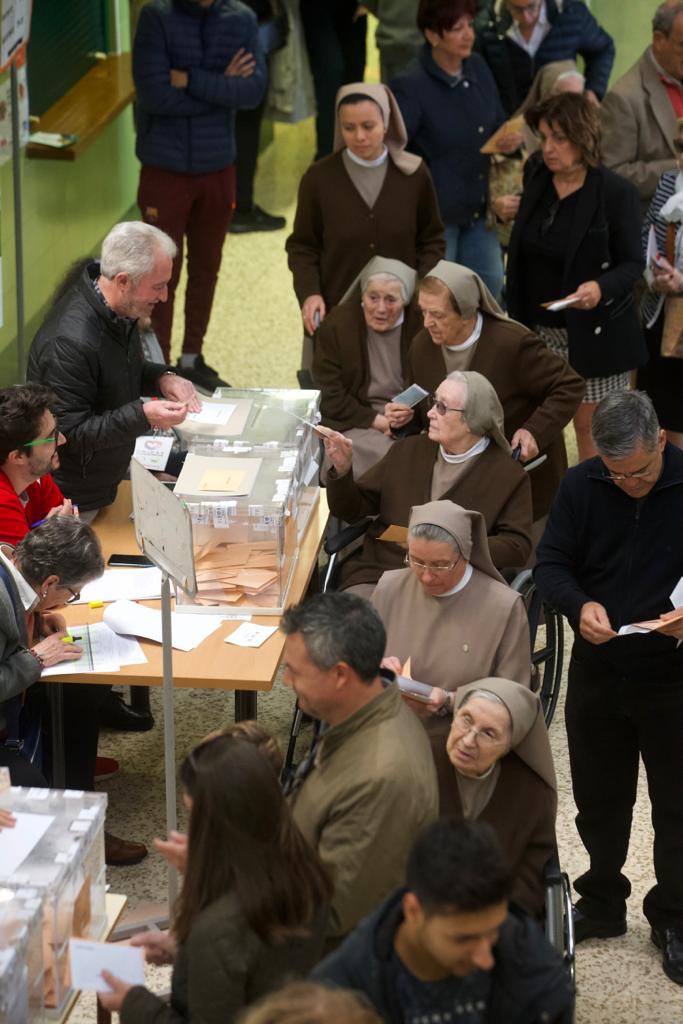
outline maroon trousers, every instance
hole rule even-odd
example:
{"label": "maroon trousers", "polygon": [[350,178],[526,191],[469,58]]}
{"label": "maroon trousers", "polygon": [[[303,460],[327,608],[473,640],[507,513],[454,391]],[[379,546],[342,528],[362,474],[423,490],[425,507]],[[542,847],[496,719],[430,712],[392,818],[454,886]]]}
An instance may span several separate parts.
{"label": "maroon trousers", "polygon": [[142,166],[138,194],[138,202],[143,220],[163,230],[177,243],[178,251],[169,285],[167,302],[156,305],[152,318],[152,324],[167,361],[169,359],[175,293],[182,268],[184,238],[187,238],[187,285],[185,299],[185,320],[182,352],[196,354],[200,352],[209,321],[225,237],[232,217],[235,199],[235,171],[232,165],[218,171],[200,175],[183,174],[152,167]]}

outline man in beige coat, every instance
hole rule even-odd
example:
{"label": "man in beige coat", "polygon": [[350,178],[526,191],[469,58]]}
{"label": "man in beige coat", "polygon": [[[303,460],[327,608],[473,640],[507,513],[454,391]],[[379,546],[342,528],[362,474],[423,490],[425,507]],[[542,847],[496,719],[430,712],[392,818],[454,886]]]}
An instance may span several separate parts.
{"label": "man in beige coat", "polygon": [[409,850],[419,830],[438,815],[438,794],[435,768],[427,736],[420,722],[405,705],[393,680],[379,671],[385,647],[385,632],[378,614],[367,601],[351,593],[327,593],[286,610],[281,626],[286,635],[284,682],[295,690],[301,711],[324,723],[311,751],[299,767],[288,788],[294,819],[308,841],[314,846],[333,877],[334,891],[327,935],[330,945],[335,944],[402,882]]}
{"label": "man in beige coat", "polygon": [[683,114],[683,2],[669,0],[658,7],[654,14],[652,44],[644,52],[636,64],[623,75],[605,97],[601,108],[603,128],[602,152],[604,165],[620,174],[637,187],[645,211],[654,193],[661,173],[676,168],[674,141],[677,137],[677,104]]}

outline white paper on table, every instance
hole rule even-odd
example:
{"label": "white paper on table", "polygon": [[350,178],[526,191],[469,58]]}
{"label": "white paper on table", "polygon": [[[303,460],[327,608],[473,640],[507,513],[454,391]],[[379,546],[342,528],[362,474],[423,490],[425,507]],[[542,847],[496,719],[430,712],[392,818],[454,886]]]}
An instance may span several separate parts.
{"label": "white paper on table", "polygon": [[[104,622],[117,633],[142,637],[161,643],[162,639],[161,612],[129,601],[118,601],[104,609]],[[217,615],[186,615],[173,612],[171,616],[172,624],[172,647],[189,652],[198,646],[224,622],[224,617]]]}
{"label": "white paper on table", "polygon": [[144,953],[142,948],[118,943],[100,943],[77,938],[69,939],[72,984],[75,989],[105,992],[112,991],[101,976],[102,969],[106,969],[123,981],[131,985],[144,985]]}
{"label": "white paper on table", "polygon": [[134,457],[147,469],[151,471],[161,471],[165,470],[174,441],[173,437],[150,435],[144,435],[137,438],[134,451]]}
{"label": "white paper on table", "polygon": [[244,647],[260,647],[271,635],[277,631],[278,626],[266,626],[254,623],[242,623],[235,631],[225,638],[225,642]]}
{"label": "white paper on table", "polygon": [[43,670],[42,677],[55,675],[93,673],[111,673],[119,671],[120,663],[117,653],[117,646],[115,634],[103,623],[94,623],[87,625],[76,625],[69,627],[69,634],[74,637],[74,643],[81,648],[83,653],[73,661],[68,660]]}
{"label": "white paper on table", "polygon": [[5,828],[0,831],[0,870],[5,878],[16,871],[33,850],[54,820],[54,816],[39,814],[19,812],[14,815],[17,824],[12,828]]}
{"label": "white paper on table", "polygon": [[86,603],[93,601],[113,602],[121,599],[138,600],[161,598],[161,571],[155,567],[127,569],[123,568],[106,570],[102,576],[88,584],[81,590],[80,603]]}
{"label": "white paper on table", "polygon": [[116,633],[111,631],[115,640],[116,650],[119,661],[121,667],[128,665],[141,664],[147,663],[148,660],[138,641],[135,637]]}
{"label": "white paper on table", "polygon": [[549,311],[552,312],[558,311],[576,304],[581,300],[576,296],[571,296],[566,298],[554,301],[544,307]]}
{"label": "white paper on table", "polygon": [[207,425],[226,425],[237,407],[233,404],[203,402],[201,411],[198,413],[191,413],[185,418],[190,422]]}

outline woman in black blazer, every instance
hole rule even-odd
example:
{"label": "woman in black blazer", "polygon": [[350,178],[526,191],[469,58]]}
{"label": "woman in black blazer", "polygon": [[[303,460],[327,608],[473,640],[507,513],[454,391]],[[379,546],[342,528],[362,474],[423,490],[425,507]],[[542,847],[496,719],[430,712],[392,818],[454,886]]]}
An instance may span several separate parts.
{"label": "woman in black blazer", "polygon": [[[508,311],[512,317],[530,326],[586,380],[586,393],[574,419],[580,461],[595,454],[590,432],[593,410],[608,392],[629,388],[631,371],[645,362],[647,355],[632,292],[644,269],[640,237],[640,210],[637,190],[628,181],[599,165],[600,124],[598,111],[585,95],[564,93],[551,98],[524,116],[541,141],[541,156],[530,158],[525,169],[524,188],[509,247],[507,290]],[[572,296],[573,304],[554,313],[541,304]]]}

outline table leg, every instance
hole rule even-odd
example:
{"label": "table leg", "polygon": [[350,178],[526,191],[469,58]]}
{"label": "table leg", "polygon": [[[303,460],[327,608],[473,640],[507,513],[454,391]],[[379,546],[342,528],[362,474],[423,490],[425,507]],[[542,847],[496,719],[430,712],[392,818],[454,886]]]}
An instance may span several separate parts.
{"label": "table leg", "polygon": [[51,722],[52,764],[52,787],[59,789],[65,789],[65,756],[63,710],[63,685],[60,683],[48,684]]}
{"label": "table leg", "polygon": [[257,692],[250,690],[235,690],[235,707],[234,716],[236,722],[247,720],[256,720],[257,716]]}
{"label": "table leg", "polygon": [[112,1018],[111,1012],[103,1007],[98,997],[97,1000],[97,1011],[96,1020],[97,1024],[111,1024]]}

